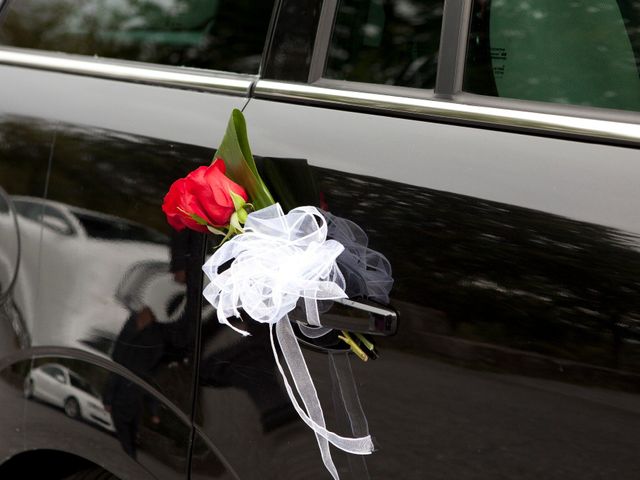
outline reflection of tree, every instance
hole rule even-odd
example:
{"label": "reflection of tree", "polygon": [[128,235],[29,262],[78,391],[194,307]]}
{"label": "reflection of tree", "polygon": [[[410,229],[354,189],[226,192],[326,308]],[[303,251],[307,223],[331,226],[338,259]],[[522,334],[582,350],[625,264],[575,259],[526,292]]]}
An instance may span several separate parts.
{"label": "reflection of tree", "polygon": [[329,76],[334,78],[375,83],[384,83],[421,88],[432,88],[435,84],[437,54],[440,37],[443,0],[424,1],[406,0],[383,0],[373,1],[351,0],[341,2],[333,35],[327,69]]}
{"label": "reflection of tree", "polygon": [[[56,201],[128,219],[167,233],[168,228],[160,207],[163,198],[170,184],[190,170],[208,162],[212,154],[211,149],[184,145],[146,138],[91,128],[79,128],[66,125],[58,125],[48,197]],[[39,196],[44,193],[44,182],[54,127],[31,119],[7,119],[0,123],[0,178],[11,179],[10,184],[3,184],[10,194],[29,194]]]}
{"label": "reflection of tree", "polygon": [[50,149],[50,145],[54,135],[53,130],[42,125],[37,125],[36,120],[0,117],[0,179],[2,179],[2,186],[10,195],[42,195],[44,191],[47,165]]}
{"label": "reflection of tree", "polygon": [[612,228],[580,222],[550,214],[473,198],[372,179],[364,183],[361,178],[319,169],[320,184],[334,213],[351,218],[360,224],[370,236],[372,247],[386,254],[393,265],[395,281],[394,298],[424,306],[444,312],[452,330],[457,335],[600,365],[640,370],[640,350],[635,342],[640,341],[640,254],[637,237]]}
{"label": "reflection of tree", "polygon": [[66,203],[143,222],[147,225],[162,231],[167,231],[166,223],[159,207],[170,183],[200,164],[206,164],[211,155],[210,149],[183,146],[174,144],[171,148],[166,142],[128,135],[124,135],[92,129],[74,129],[63,127],[57,136],[54,160],[49,189],[51,198]]}

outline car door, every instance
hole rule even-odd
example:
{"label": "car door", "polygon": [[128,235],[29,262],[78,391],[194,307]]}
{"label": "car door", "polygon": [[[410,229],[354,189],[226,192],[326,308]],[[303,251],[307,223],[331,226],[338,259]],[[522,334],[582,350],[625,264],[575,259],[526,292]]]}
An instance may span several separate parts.
{"label": "car door", "polygon": [[[357,222],[369,234],[370,246],[389,257],[395,282],[390,301],[399,312],[397,335],[377,337],[378,359],[373,362],[350,361],[360,398],[377,450],[366,459],[367,470],[341,459],[338,468],[345,478],[634,478],[638,471],[640,357],[638,348],[640,311],[638,275],[640,271],[638,197],[640,123],[638,113],[637,2],[528,2],[356,1],[282,1],[269,53],[245,114],[255,155],[308,160],[330,212]],[[299,462],[298,476],[270,467],[271,478],[323,478],[321,463],[306,450],[314,447],[311,432],[296,451],[278,458]],[[308,350],[304,353],[325,404],[333,405],[327,353]],[[272,441],[283,446],[297,438],[283,433]],[[336,412],[329,425],[349,432]],[[246,462],[271,465],[253,453]],[[582,31],[600,32],[589,38]]]}

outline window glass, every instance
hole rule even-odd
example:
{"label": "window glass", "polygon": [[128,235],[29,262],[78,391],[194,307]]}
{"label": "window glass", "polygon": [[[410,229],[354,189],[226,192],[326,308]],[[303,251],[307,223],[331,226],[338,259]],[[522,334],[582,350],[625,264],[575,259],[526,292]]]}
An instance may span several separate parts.
{"label": "window glass", "polygon": [[153,230],[140,225],[134,224],[115,217],[103,217],[89,213],[85,213],[75,209],[70,209],[71,213],[77,218],[84,228],[89,237],[108,240],[137,241],[165,244],[169,243],[168,238],[161,234]]}
{"label": "window glass", "polygon": [[63,213],[56,208],[39,202],[32,202],[25,200],[20,200],[16,199],[14,203],[17,213],[22,216],[42,224],[46,227],[62,235],[72,235],[76,232],[73,227]]}
{"label": "window glass", "polygon": [[40,205],[41,213],[37,220],[46,227],[60,234],[69,236],[74,234],[74,229],[65,215],[56,208],[48,205]]}
{"label": "window glass", "polygon": [[41,204],[20,199],[15,198],[14,201],[14,207],[18,215],[35,221],[39,221],[43,209]]}
{"label": "window glass", "polygon": [[98,398],[100,396],[93,387],[84,379],[75,374],[71,373],[69,376],[71,385],[76,388],[85,392],[94,397]]}
{"label": "window glass", "polygon": [[0,28],[0,44],[21,47],[156,63],[168,65],[216,69],[244,73],[257,73],[273,6],[274,0],[13,0],[8,6],[8,11]]}
{"label": "window glass", "polygon": [[44,372],[52,377],[56,378],[57,377],[64,377],[63,371],[54,366],[45,366],[41,368]]}
{"label": "window glass", "polygon": [[640,0],[574,0],[565,2],[556,0],[475,0],[473,9],[464,86],[468,92],[519,99],[640,111]]}
{"label": "window glass", "polygon": [[433,88],[435,84],[443,5],[443,0],[340,0],[329,49],[325,73],[325,78],[421,88]]}

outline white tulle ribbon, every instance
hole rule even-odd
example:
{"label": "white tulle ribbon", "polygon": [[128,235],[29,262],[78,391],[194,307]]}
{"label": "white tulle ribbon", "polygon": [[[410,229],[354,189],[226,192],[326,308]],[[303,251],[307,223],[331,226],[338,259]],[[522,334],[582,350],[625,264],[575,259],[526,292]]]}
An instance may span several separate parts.
{"label": "white tulle ribbon", "polygon": [[[230,324],[228,318],[240,316],[240,309],[255,321],[270,324],[271,344],[277,366],[282,376],[286,390],[296,411],[304,422],[315,432],[323,461],[334,479],[340,478],[330,454],[329,443],[348,453],[363,455],[373,452],[373,444],[370,435],[354,438],[344,437],[327,430],[321,405],[314,385],[287,314],[295,308],[300,298],[304,299],[307,323],[322,331],[317,305],[317,301],[345,298],[345,280],[335,261],[345,248],[337,241],[327,238],[327,224],[324,216],[314,207],[298,207],[285,214],[277,204],[250,214],[245,224],[245,233],[236,236],[221,246],[203,266],[203,270],[210,280],[204,291],[205,298],[216,308],[218,320],[244,335],[249,333]],[[276,343],[281,352],[303,406],[300,405],[279,358]]]}

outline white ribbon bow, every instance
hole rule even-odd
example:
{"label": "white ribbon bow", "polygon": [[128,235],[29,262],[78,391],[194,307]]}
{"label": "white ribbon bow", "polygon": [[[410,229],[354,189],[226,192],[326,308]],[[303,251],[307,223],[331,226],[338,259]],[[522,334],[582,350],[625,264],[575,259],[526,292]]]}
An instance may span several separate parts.
{"label": "white ribbon bow", "polygon": [[[233,326],[228,322],[229,317],[239,317],[241,309],[255,321],[270,324],[270,335],[273,354],[288,394],[295,409],[303,421],[315,432],[323,461],[334,479],[339,478],[329,450],[329,443],[346,452],[363,455],[373,452],[373,444],[370,435],[355,438],[343,437],[327,430],[319,399],[305,361],[287,315],[295,308],[299,299],[304,297],[308,325],[321,327],[316,300],[328,300],[348,297],[344,292],[345,280],[335,261],[345,248],[338,242],[327,238],[327,224],[323,215],[314,207],[298,207],[285,214],[277,204],[249,214],[245,227],[245,233],[236,236],[221,246],[203,266],[203,270],[210,280],[203,295],[217,310],[217,319],[245,336],[249,333]],[[273,331],[304,407],[300,406],[279,360]],[[219,272],[220,267],[233,260],[225,271]]]}

